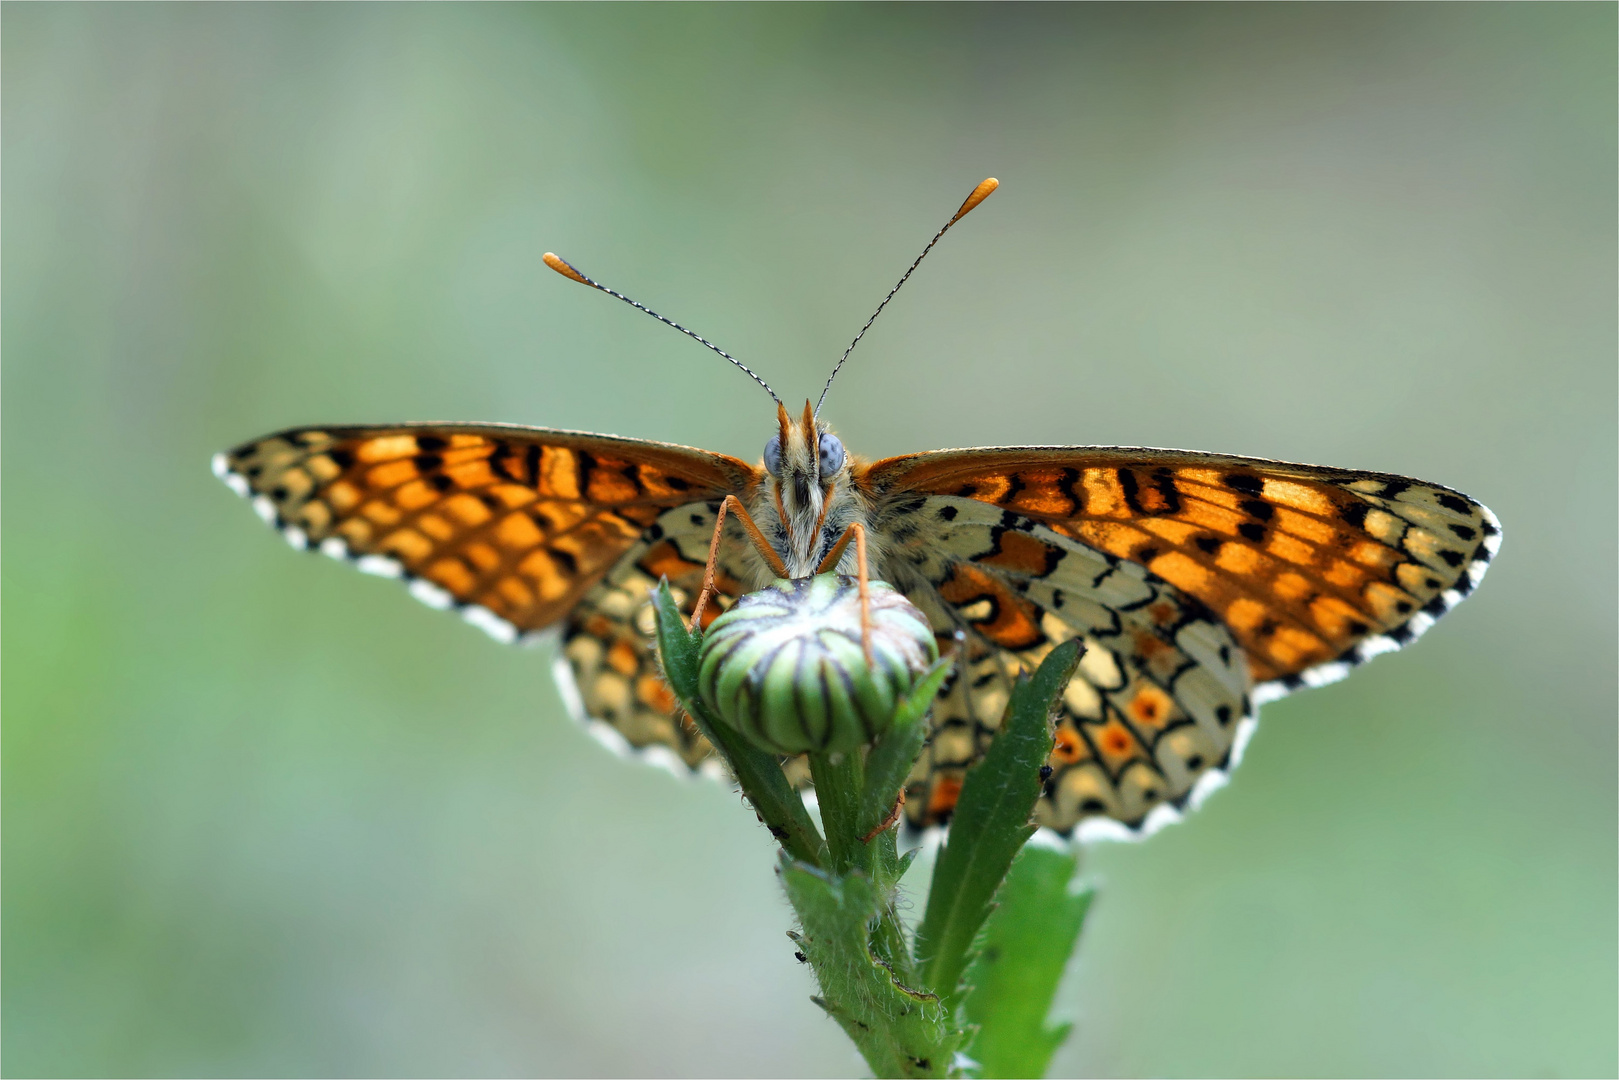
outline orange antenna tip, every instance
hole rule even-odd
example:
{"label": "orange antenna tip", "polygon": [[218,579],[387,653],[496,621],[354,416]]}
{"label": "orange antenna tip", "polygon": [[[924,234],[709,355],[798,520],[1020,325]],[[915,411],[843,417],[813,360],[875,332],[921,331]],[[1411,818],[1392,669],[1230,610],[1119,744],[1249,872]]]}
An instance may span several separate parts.
{"label": "orange antenna tip", "polygon": [[546,252],[543,256],[544,262],[552,269],[563,276],[581,284],[593,285],[587,278],[558,256],[550,252]]}
{"label": "orange antenna tip", "polygon": [[995,178],[991,177],[986,179],[979,184],[964,202],[951,220],[952,224],[959,220],[976,207],[998,188],[1000,182]]}
{"label": "orange antenna tip", "polygon": [[829,377],[815,408],[816,414],[823,403],[833,381],[850,354],[889,302],[905,283],[932,249],[951,227],[983,201],[999,187],[999,181],[992,177],[980,182],[954,215],[933,237],[860,330],[838,361]]}

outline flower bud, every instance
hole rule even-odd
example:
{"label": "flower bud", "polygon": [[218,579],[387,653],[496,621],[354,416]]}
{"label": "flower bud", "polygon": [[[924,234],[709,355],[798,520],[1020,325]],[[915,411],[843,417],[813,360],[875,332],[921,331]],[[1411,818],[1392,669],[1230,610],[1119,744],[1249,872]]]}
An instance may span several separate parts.
{"label": "flower bud", "polygon": [[785,754],[850,751],[871,741],[889,727],[898,702],[938,656],[937,642],[925,616],[901,594],[881,581],[869,581],[871,664],[867,663],[863,649],[858,582],[848,576],[825,574],[795,581],[778,580],[769,587],[744,596],[710,624],[704,636],[699,661],[699,691],[704,701],[726,722],[762,748]]}

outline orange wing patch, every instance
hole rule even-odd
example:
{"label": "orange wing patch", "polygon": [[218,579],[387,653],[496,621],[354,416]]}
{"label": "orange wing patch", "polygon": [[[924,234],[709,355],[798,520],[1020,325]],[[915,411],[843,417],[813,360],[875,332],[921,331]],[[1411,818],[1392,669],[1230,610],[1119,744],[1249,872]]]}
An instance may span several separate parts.
{"label": "orange wing patch", "polygon": [[666,511],[748,493],[757,479],[754,468],[734,458],[666,444],[516,426],[428,424],[375,428],[300,428],[260,439],[215,458],[215,470],[295,545],[353,561],[363,570],[409,580],[413,594],[436,607],[461,607],[469,620],[507,641],[556,622],[569,612]]}

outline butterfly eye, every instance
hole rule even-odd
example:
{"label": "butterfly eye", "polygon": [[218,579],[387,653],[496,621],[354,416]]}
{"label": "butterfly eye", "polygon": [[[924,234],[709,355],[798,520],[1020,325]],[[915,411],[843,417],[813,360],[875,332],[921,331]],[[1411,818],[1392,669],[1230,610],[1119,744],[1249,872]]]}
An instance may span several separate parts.
{"label": "butterfly eye", "polygon": [[780,435],[770,437],[765,445],[763,457],[766,471],[773,476],[779,476],[780,470],[781,446]]}
{"label": "butterfly eye", "polygon": [[845,451],[841,441],[829,433],[822,433],[819,442],[819,472],[823,479],[840,470],[845,461]]}

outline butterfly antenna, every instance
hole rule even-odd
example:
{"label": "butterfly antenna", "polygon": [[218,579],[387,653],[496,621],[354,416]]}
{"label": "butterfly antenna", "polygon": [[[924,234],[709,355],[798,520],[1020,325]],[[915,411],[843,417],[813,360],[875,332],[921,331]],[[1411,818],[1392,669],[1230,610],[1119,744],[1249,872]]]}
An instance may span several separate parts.
{"label": "butterfly antenna", "polygon": [[549,267],[563,276],[612,296],[647,314],[693,339],[722,356],[758,383],[780,405],[780,398],[757,373],[713,343],[681,325],[655,312],[629,297],[593,280],[553,253],[547,251],[542,257]]}
{"label": "butterfly antenna", "polygon": [[852,351],[886,306],[928,254],[950,228],[975,208],[998,188],[999,181],[992,177],[984,180],[974,189],[951,219],[938,231],[883,300],[855,337],[835,366],[815,407],[817,416],[834,379]]}

